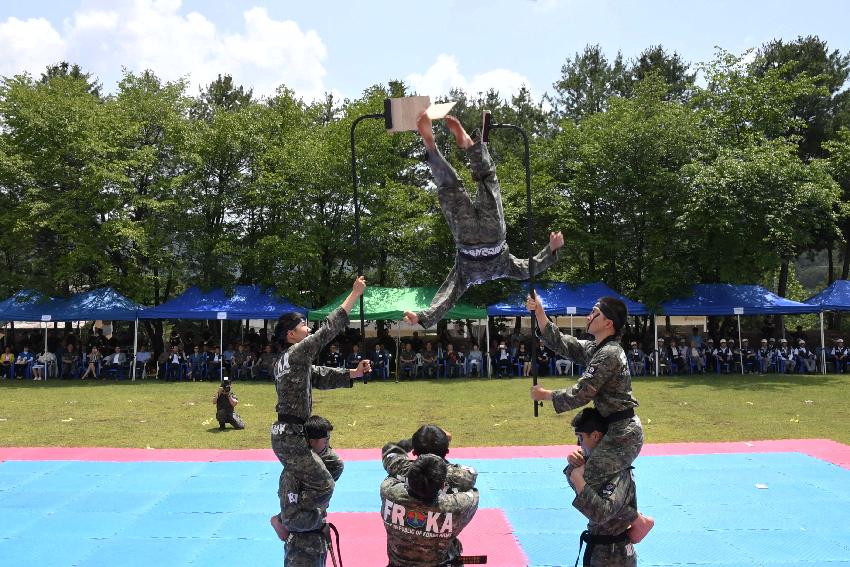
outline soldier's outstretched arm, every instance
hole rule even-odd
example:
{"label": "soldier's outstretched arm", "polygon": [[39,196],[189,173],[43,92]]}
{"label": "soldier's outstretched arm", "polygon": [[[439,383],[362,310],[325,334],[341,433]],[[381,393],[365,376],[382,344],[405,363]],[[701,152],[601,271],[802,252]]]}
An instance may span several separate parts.
{"label": "soldier's outstretched arm", "polygon": [[389,476],[406,476],[412,462],[408,458],[408,454],[411,448],[409,439],[400,441],[387,443],[382,449],[382,465]]}
{"label": "soldier's outstretched arm", "polygon": [[344,329],[348,326],[350,313],[353,307],[366,288],[365,277],[359,276],[354,281],[351,292],[342,303],[340,307],[333,311],[326,319],[326,324],[322,325],[318,330],[290,348],[289,357],[298,356],[307,357],[311,360],[331,341]]}

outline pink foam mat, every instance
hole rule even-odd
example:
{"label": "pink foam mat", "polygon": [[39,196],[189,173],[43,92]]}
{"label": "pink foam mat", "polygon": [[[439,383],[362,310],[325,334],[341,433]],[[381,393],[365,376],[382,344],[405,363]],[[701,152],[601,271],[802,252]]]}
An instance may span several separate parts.
{"label": "pink foam mat", "polygon": [[[227,450],[205,449],[149,449],[93,447],[0,447],[0,460],[70,460],[124,462],[147,461],[204,462],[249,461],[275,461],[276,457],[270,449]],[[799,452],[850,469],[850,446],[826,439],[794,439],[790,440],[646,444],[643,448],[641,456],[659,456],[738,453]],[[463,447],[451,449],[450,458],[467,459],[556,458],[563,458],[576,447],[572,445],[551,446]],[[380,458],[379,449],[337,449],[340,456],[346,461],[376,460]]]}
{"label": "pink foam mat", "polygon": [[[480,509],[475,513],[475,518],[460,535],[464,555],[488,555],[488,567],[515,567],[519,565],[528,565],[529,561],[512,534],[512,530],[502,510],[492,509]],[[386,564],[386,533],[379,513],[365,512],[331,512],[328,520],[337,527],[340,533],[340,547],[344,558],[356,555],[357,565],[365,565],[378,566]]]}

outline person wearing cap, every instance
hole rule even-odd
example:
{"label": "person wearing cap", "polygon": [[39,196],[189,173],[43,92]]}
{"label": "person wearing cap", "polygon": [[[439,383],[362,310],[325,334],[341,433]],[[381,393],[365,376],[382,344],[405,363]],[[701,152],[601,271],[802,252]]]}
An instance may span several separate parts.
{"label": "person wearing cap", "polygon": [[637,507],[636,490],[631,466],[609,477],[600,490],[594,491],[583,479],[585,464],[605,436],[608,425],[599,412],[593,408],[585,408],[576,414],[571,423],[576,435],[579,449],[568,456],[568,465],[564,471],[568,483],[577,495],[571,504],[588,519],[587,530],[580,535],[580,547],[586,543],[582,564],[591,567],[633,567],[637,565],[637,556],[629,537],[630,517]]}
{"label": "person wearing cap", "polygon": [[832,362],[837,373],[843,373],[848,362],[850,362],[850,349],[845,347],[843,338],[836,339],[833,347],[828,354],[828,360]]}
{"label": "person wearing cap", "polygon": [[[542,305],[533,291],[528,297],[526,307],[534,314],[542,338],[550,349],[568,356],[586,368],[573,387],[552,391],[536,385],[531,388],[531,397],[536,401],[551,400],[557,413],[579,408],[593,401],[595,407],[608,423],[608,431],[587,462],[584,478],[594,492],[598,492],[609,477],[631,466],[641,450],[644,440],[641,422],[634,409],[639,405],[632,395],[631,380],[627,357],[618,339],[627,320],[627,308],[621,300],[611,297],[601,297],[586,318],[586,332],[593,336],[593,340],[580,340],[559,330],[547,317]],[[633,511],[633,515],[627,519],[631,525],[631,540],[636,544],[651,530],[654,523],[652,519]]]}
{"label": "person wearing cap", "polygon": [[708,371],[715,371],[716,363],[715,355],[717,350],[713,339],[708,337],[702,349],[702,354],[704,362],[704,368]]}
{"label": "person wearing cap", "polygon": [[[473,180],[478,182],[474,202],[462,185],[457,173],[441,154],[435,143],[430,117],[424,111],[416,122],[425,146],[428,163],[435,181],[440,206],[453,237],[456,249],[454,266],[445,281],[435,294],[429,307],[419,312],[405,311],[405,322],[428,328],[436,324],[471,286],[502,278],[525,280],[529,278],[529,258],[517,258],[510,253],[506,241],[506,227],[500,187],[495,168],[486,144],[469,136],[457,118],[447,115],[445,120],[458,145],[468,155]],[[540,274],[558,259],[558,250],[564,245],[563,234],[551,231],[548,245],[533,258],[534,274]]]}
{"label": "person wearing cap", "polygon": [[816,361],[817,357],[816,353],[807,347],[805,339],[799,339],[797,348],[794,351],[795,359],[798,361],[799,369],[805,373],[812,373],[816,371]]}
{"label": "person wearing cap", "polygon": [[780,341],[780,345],[776,352],[776,359],[779,373],[794,373],[795,361],[793,349],[789,347],[788,340],[783,337]]}
{"label": "person wearing cap", "polygon": [[219,424],[219,429],[224,430],[229,422],[234,429],[240,430],[245,428],[244,420],[235,412],[235,408],[238,403],[238,398],[231,388],[231,381],[228,377],[224,377],[215,395],[213,402],[216,406],[216,419]]}
{"label": "person wearing cap", "polygon": [[697,341],[691,340],[689,345],[686,349],[686,359],[691,367],[698,373],[705,373],[705,359],[702,350],[695,342]]}
{"label": "person wearing cap", "polygon": [[768,339],[762,338],[759,347],[756,352],[756,357],[759,367],[759,372],[762,374],[766,373],[772,364],[772,350],[769,346]]}
{"label": "person wearing cap", "polygon": [[671,372],[682,373],[685,369],[686,352],[683,344],[679,344],[675,337],[671,337],[668,353],[668,356],[671,363]]}
{"label": "person wearing cap", "polygon": [[[287,313],[280,316],[275,327],[275,338],[280,343],[282,354],[275,363],[273,368],[277,398],[276,410],[279,418],[271,427],[271,443],[274,451],[284,468],[307,487],[319,493],[332,492],[335,481],[330,471],[341,464],[335,453],[330,452],[320,457],[313,451],[304,434],[304,424],[312,412],[312,390],[352,387],[355,378],[360,378],[372,368],[369,359],[362,360],[355,369],[347,369],[316,366],[311,363],[322,349],[348,326],[350,312],[366,288],[366,281],[362,275],[353,280],[352,290],[340,306],[332,312],[316,332],[312,333],[301,315],[297,313]],[[282,513],[285,503],[284,478],[281,474],[279,492]]]}
{"label": "person wearing cap", "polygon": [[670,352],[665,343],[664,338],[659,338],[657,341],[657,347],[650,355],[650,366],[654,374],[656,367],[660,376],[669,373],[670,367]]}
{"label": "person wearing cap", "polygon": [[646,374],[646,356],[642,349],[639,346],[637,341],[631,341],[630,348],[627,354],[629,362],[631,375],[633,376]]}
{"label": "person wearing cap", "polygon": [[718,347],[715,351],[714,355],[715,363],[715,368],[718,373],[724,372],[729,374],[730,370],[730,364],[733,360],[733,354],[731,350],[728,346],[728,341],[725,339],[720,339]]}

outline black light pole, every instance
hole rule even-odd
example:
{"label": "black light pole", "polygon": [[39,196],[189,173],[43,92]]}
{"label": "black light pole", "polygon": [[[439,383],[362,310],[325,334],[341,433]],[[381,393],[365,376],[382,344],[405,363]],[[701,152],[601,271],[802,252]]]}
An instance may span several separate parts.
{"label": "black light pole", "polygon": [[[495,129],[507,129],[516,131],[522,136],[524,147],[523,164],[525,168],[527,216],[527,241],[529,257],[529,293],[533,293],[535,280],[533,257],[533,216],[531,194],[530,152],[528,136],[523,129],[515,125],[491,123],[490,111],[484,111],[482,142],[486,144],[489,140],[489,131]],[[533,372],[533,385],[538,385],[538,369],[536,365],[537,340],[533,331],[530,354]],[[538,409],[542,406],[542,402],[533,400],[533,408],[534,416],[538,417]],[[532,314],[532,332],[536,324]]]}
{"label": "black light pole", "polygon": [[[357,252],[357,276],[362,275],[363,265],[363,258],[360,235],[360,212],[357,169],[356,162],[355,130],[357,125],[362,121],[368,119],[384,119],[387,130],[392,127],[392,121],[390,107],[390,99],[385,99],[384,104],[384,112],[364,115],[360,116],[353,121],[350,131],[351,159],[355,221],[355,245]],[[359,299],[360,311],[360,321],[361,341],[365,340],[365,318],[364,299],[362,294]]]}

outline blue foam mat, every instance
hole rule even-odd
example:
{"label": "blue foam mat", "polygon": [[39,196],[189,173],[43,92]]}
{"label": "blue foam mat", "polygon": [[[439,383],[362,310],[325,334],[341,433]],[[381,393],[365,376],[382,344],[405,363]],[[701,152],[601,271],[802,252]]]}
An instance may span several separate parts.
{"label": "blue foam mat", "polygon": [[[235,565],[280,564],[284,551],[267,522],[278,506],[276,490],[281,466],[275,462],[174,463],[168,462],[117,463],[65,461],[8,461],[0,463],[0,564],[13,566],[176,565]],[[850,471],[799,453],[769,453],[642,457],[635,463],[640,509],[656,518],[656,529],[636,548],[641,566],[712,565],[728,567],[850,566],[850,527],[848,523]],[[477,469],[482,508],[502,508],[531,565],[573,565],[584,520],[571,506],[573,494],[564,481],[563,459],[464,460]],[[379,460],[347,463],[330,508],[334,512],[378,512],[378,486],[384,476]],[[346,564],[357,565],[354,556]]]}

